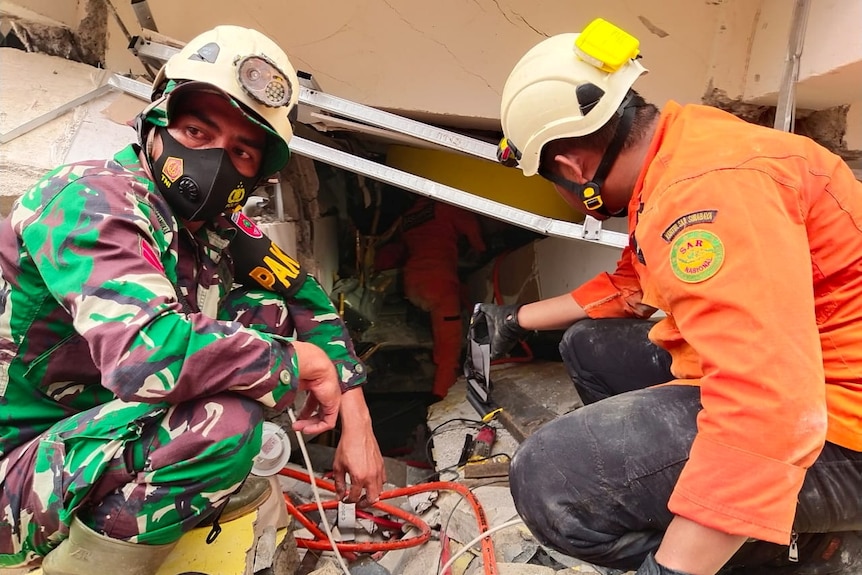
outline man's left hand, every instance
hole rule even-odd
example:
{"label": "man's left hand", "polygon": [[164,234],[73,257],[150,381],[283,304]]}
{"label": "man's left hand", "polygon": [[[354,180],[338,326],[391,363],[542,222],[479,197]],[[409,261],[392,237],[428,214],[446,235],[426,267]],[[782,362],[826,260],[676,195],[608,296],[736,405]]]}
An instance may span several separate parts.
{"label": "man's left hand", "polygon": [[[357,387],[342,394],[341,409],[342,431],[341,438],[337,447],[333,466],[337,498],[362,505],[370,505],[378,501],[386,477],[383,459],[371,425],[371,419],[364,398],[362,389]],[[346,480],[349,474],[349,486]]]}

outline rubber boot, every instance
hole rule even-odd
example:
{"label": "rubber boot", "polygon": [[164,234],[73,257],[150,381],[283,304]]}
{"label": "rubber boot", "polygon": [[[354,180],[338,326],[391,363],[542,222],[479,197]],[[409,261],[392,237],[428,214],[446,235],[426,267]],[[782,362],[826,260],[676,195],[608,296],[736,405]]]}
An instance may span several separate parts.
{"label": "rubber boot", "polygon": [[232,494],[220,518],[220,522],[227,522],[243,516],[248,513],[257,509],[269,498],[272,492],[272,486],[267,478],[249,475],[244,482],[238,493]]}
{"label": "rubber boot", "polygon": [[93,575],[101,573],[115,575],[154,575],[176,544],[176,542],[162,545],[153,545],[132,543],[108,537],[95,532],[75,517],[70,526],[69,538],[62,542],[58,547],[47,554],[42,564],[43,575]]}
{"label": "rubber boot", "polygon": [[272,495],[272,488],[270,481],[266,478],[253,475],[249,475],[243,483],[239,491],[231,495],[220,514],[212,515],[201,522],[197,527],[212,525],[215,519],[222,523],[229,522],[257,509]]}

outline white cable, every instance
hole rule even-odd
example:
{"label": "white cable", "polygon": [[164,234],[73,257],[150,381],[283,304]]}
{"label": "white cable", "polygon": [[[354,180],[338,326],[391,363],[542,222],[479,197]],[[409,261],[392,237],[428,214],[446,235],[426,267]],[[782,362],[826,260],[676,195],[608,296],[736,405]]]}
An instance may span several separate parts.
{"label": "white cable", "polygon": [[[315,476],[303,437],[301,432],[294,431],[298,441],[306,466],[310,479],[310,483],[321,518],[324,529],[330,544],[337,558],[340,567],[345,575],[350,575],[349,569],[338,548],[327,519],[322,503],[319,490],[314,480]],[[293,410],[290,406],[287,411],[292,423],[296,423],[296,417]]]}
{"label": "white cable", "polygon": [[489,529],[476,537],[465,545],[448,560],[441,568],[438,575],[443,575],[448,568],[452,566],[457,559],[463,554],[472,548],[472,546],[484,538],[500,530],[522,523],[524,522],[521,518],[516,518],[502,524]]}

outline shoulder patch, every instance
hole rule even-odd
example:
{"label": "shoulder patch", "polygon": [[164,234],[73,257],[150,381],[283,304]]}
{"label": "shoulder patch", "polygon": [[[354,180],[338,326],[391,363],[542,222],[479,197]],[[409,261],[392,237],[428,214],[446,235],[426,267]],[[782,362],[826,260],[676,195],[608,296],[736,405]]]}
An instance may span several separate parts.
{"label": "shoulder patch", "polygon": [[140,240],[140,251],[143,258],[151,265],[160,272],[164,273],[165,271],[163,264],[162,264],[159,256],[150,243],[149,243],[142,238]]}
{"label": "shoulder patch", "polygon": [[252,219],[248,218],[242,211],[238,210],[231,213],[230,218],[235,225],[242,231],[249,236],[253,238],[259,238],[263,237],[263,233]]}
{"label": "shoulder patch", "polygon": [[693,225],[703,223],[713,223],[717,214],[717,210],[705,210],[690,213],[682,216],[673,222],[662,234],[662,238],[669,243],[680,233],[686,228]]}
{"label": "shoulder patch", "polygon": [[703,230],[692,230],[681,235],[674,243],[670,251],[670,265],[675,276],[682,281],[688,283],[697,283],[707,280],[718,272],[724,260],[724,247],[719,237],[714,233]]}

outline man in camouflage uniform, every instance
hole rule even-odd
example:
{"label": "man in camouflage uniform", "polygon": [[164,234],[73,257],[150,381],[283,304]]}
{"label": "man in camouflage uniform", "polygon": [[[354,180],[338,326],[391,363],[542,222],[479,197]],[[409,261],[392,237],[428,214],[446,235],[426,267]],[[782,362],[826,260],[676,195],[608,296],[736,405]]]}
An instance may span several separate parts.
{"label": "man in camouflage uniform", "polygon": [[336,485],[350,501],[377,500],[384,478],[383,464],[360,387],[366,377],[344,326],[320,285],[237,211],[258,181],[285,166],[292,129],[287,116],[297,101],[298,79],[285,54],[270,39],[252,30],[223,25],[197,37],[167,63],[154,83],[153,102],[137,119],[140,146],[130,145],[110,160],[85,162],[57,168],[21,198],[0,229],[0,568],[42,563],[45,574],[114,573],[152,574],[182,534],[215,515],[246,478],[260,446],[264,406],[284,411],[301,388],[310,393],[293,429],[311,434],[333,428],[340,406],[343,431],[335,459]]}

